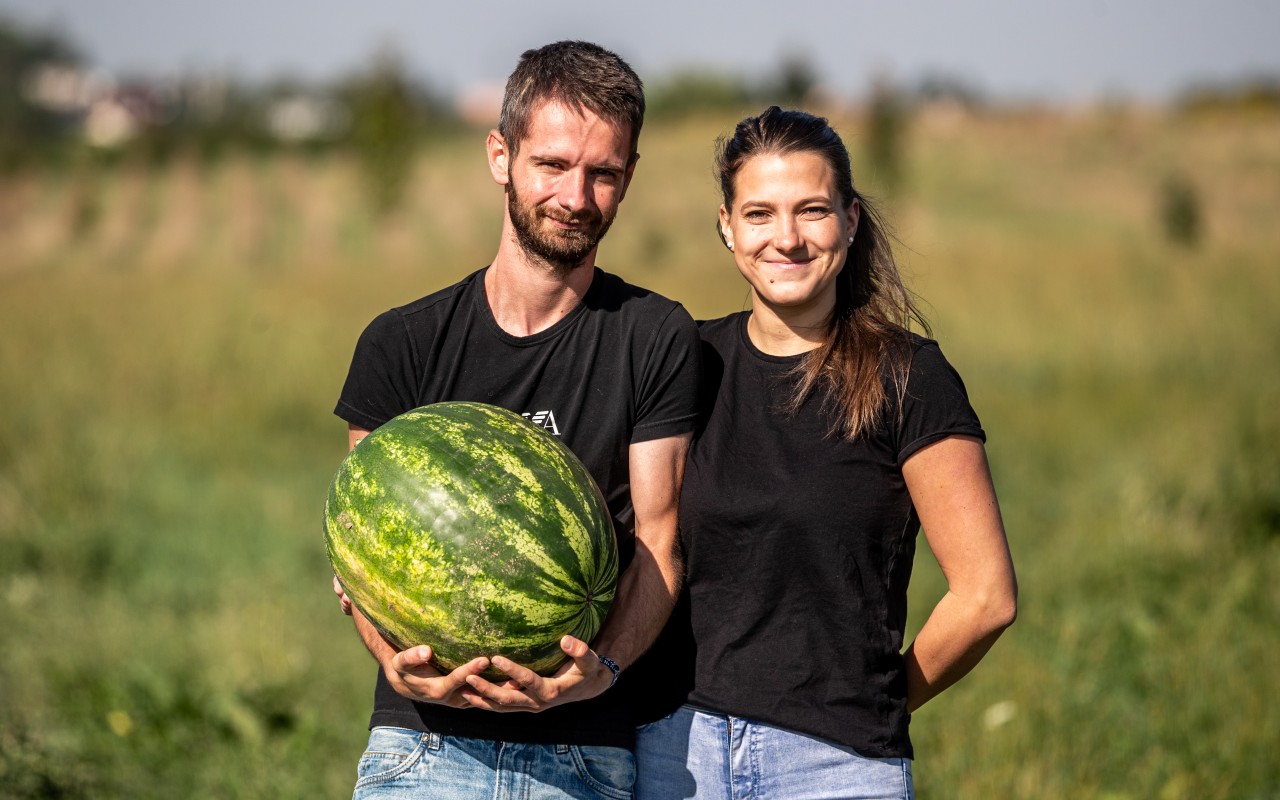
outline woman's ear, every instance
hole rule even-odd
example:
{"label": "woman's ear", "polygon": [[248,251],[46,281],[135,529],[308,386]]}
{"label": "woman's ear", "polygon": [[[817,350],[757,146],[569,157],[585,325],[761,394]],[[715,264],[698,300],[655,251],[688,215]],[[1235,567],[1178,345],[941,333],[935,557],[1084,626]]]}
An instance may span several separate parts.
{"label": "woman's ear", "polygon": [[734,251],[734,246],[732,236],[730,232],[729,215],[726,207],[722,204],[719,209],[719,218],[717,228],[717,232],[721,240],[730,251]]}
{"label": "woman's ear", "polygon": [[859,201],[855,199],[846,210],[846,219],[848,226],[848,244],[852,244],[856,235],[860,218],[861,207]]}

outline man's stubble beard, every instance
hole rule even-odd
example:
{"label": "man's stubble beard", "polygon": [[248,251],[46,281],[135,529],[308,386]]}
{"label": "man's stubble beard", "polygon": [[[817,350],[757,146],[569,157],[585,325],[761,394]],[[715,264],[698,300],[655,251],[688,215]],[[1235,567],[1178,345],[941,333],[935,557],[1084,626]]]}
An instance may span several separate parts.
{"label": "man's stubble beard", "polygon": [[[508,212],[522,250],[527,254],[551,267],[559,273],[564,274],[581,265],[586,257],[596,248],[609,229],[616,214],[607,216],[598,211],[593,211],[558,215],[545,208],[523,205],[514,181],[507,185]],[[545,217],[562,222],[585,223],[587,227],[577,230],[548,229],[541,224]]]}

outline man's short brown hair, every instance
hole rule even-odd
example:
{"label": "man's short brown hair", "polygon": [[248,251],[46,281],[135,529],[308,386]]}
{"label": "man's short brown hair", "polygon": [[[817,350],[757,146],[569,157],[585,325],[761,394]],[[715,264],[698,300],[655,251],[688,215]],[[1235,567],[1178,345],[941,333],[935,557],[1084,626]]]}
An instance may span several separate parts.
{"label": "man's short brown hair", "polygon": [[629,65],[614,53],[592,43],[581,41],[562,41],[526,51],[507,81],[499,123],[499,131],[514,155],[528,131],[530,116],[536,107],[545,101],[555,101],[579,110],[585,109],[622,130],[629,131],[632,157],[636,152],[645,109],[645,102],[642,82]]}

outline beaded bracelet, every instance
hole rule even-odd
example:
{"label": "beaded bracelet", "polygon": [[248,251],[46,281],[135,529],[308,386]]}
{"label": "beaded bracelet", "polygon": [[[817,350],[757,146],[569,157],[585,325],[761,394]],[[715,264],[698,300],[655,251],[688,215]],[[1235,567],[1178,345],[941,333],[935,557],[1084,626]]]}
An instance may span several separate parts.
{"label": "beaded bracelet", "polygon": [[600,662],[610,670],[612,674],[611,687],[617,682],[620,674],[620,667],[613,659],[600,655],[598,658]]}

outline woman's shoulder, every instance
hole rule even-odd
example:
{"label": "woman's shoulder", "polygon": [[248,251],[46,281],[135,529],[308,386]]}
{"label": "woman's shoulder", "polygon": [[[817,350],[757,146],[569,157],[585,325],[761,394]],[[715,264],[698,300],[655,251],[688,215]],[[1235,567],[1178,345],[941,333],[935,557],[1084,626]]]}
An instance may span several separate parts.
{"label": "woman's shoulder", "polygon": [[744,318],[749,315],[750,311],[739,311],[719,318],[695,320],[700,332],[712,334],[728,330],[736,330]]}
{"label": "woman's shoulder", "polygon": [[742,324],[750,312],[742,311],[718,318],[706,320],[697,320],[698,331],[703,342],[716,346],[722,346],[731,345],[739,339]]}
{"label": "woman's shoulder", "polygon": [[949,394],[958,390],[961,394],[965,393],[963,381],[956,368],[944,353],[938,341],[930,336],[903,330],[897,341],[898,345],[896,357],[886,364],[883,375],[888,396],[895,399],[904,388],[908,398],[929,398],[940,390]]}
{"label": "woman's shoulder", "polygon": [[938,341],[930,337],[931,336],[904,329],[899,331],[899,341],[908,351],[914,354],[922,349],[928,349],[940,351]]}
{"label": "woman's shoulder", "polygon": [[954,368],[944,353],[940,344],[936,339],[917,333],[904,331],[902,339],[904,352],[908,355],[910,372],[914,374],[918,372],[935,372],[941,370],[954,373]]}

